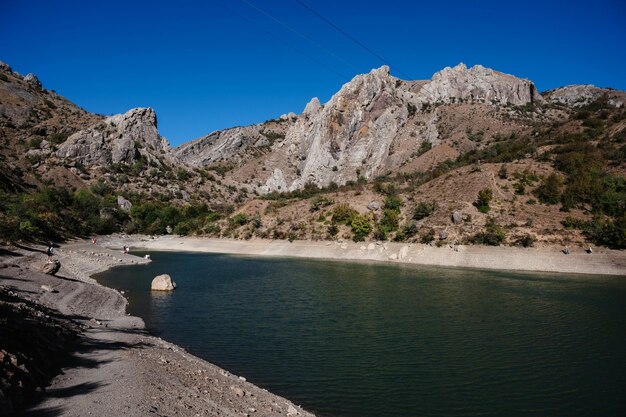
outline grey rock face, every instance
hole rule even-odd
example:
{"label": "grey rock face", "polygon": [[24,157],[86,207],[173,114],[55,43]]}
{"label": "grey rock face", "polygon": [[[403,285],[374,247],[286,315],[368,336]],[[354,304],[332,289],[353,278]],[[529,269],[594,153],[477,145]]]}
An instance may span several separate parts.
{"label": "grey rock face", "polygon": [[609,105],[620,108],[625,104],[622,100],[610,97],[612,92],[606,89],[598,88],[590,84],[584,85],[570,85],[559,88],[549,92],[546,95],[549,102],[568,106],[578,108],[585,106],[600,98],[602,95],[607,95]]}
{"label": "grey rock face", "polygon": [[456,211],[455,210],[452,214],[452,220],[454,224],[459,224],[463,222],[462,214],[460,212]]}
{"label": "grey rock face", "polygon": [[262,170],[243,174],[258,192],[298,190],[308,183],[326,187],[332,182],[339,184],[357,180],[360,176],[370,179],[397,169],[411,157],[413,151],[426,141],[435,146],[440,143],[440,111],[433,104],[467,102],[521,105],[544,102],[531,81],[495,71],[478,65],[468,69],[463,63],[453,68],[446,68],[436,73],[430,81],[404,81],[390,75],[389,68],[385,66],[354,78],[344,86],[323,106],[316,97],[308,103],[300,116],[286,114],[280,123],[281,139],[270,140],[262,134],[263,124],[218,131],[176,149],[175,156],[194,166],[202,166],[227,161],[237,167],[243,167],[247,162],[245,154],[262,154]]}
{"label": "grey rock face", "polygon": [[314,97],[306,106],[303,112],[303,115],[310,116],[312,116],[316,114],[321,107],[321,103],[317,97]]}
{"label": "grey rock face", "polygon": [[131,164],[143,155],[150,161],[157,159],[156,155],[166,156],[169,150],[169,144],[158,134],[156,116],[152,108],[134,108],[125,113],[109,117],[103,121],[85,130],[80,131],[70,136],[58,149],[57,156],[74,160],[88,166],[106,166],[119,163]]}
{"label": "grey rock face", "polygon": [[24,81],[25,81],[29,84],[34,86],[38,88],[41,88],[42,86],[41,82],[39,80],[34,74],[30,73],[24,77]]}
{"label": "grey rock face", "polygon": [[120,209],[126,212],[129,212],[132,206],[132,203],[128,200],[126,199],[122,196],[118,196],[117,199],[117,204]]}
{"label": "grey rock face", "polygon": [[[341,88],[325,106],[307,118],[300,118],[288,132],[284,143],[290,146],[288,158],[301,174],[298,178],[293,178],[289,186],[291,190],[300,188],[309,182],[319,185],[327,185],[332,181],[340,184],[357,179],[356,169],[367,178],[374,176],[381,169],[388,154],[391,143],[408,116],[403,97],[396,87],[396,79],[389,74],[389,68],[384,66],[367,74],[357,76]],[[362,160],[368,160],[367,166],[363,166]],[[303,154],[307,158],[302,161]]]}
{"label": "grey rock face", "polygon": [[467,101],[483,101],[489,103],[495,102],[502,104],[524,105],[533,102],[543,102],[544,100],[539,94],[531,81],[495,71],[491,69],[478,65],[468,69],[462,62],[453,68],[447,67],[433,75],[431,82],[426,84],[418,93],[419,101],[423,103],[449,102],[462,100]]}

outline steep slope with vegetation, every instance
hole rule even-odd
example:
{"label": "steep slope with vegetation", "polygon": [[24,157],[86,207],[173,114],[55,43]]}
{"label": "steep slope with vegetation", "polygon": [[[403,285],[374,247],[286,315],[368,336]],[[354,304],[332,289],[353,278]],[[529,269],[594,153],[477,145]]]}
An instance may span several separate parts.
{"label": "steep slope with vegetation", "polygon": [[0,72],[0,128],[8,146],[1,148],[0,235],[9,239],[58,238],[79,234],[125,232],[195,234],[234,238],[390,240],[442,244],[585,244],[591,242],[616,248],[626,248],[626,93],[586,85],[565,87],[539,95],[531,82],[478,66],[469,69],[462,65],[440,71],[429,81],[404,81],[390,76],[386,67],[356,77],[324,105],[314,98],[300,115],[291,114],[256,125],[216,132],[172,150],[157,131],[156,117],[152,109],[137,109],[109,118],[89,114],[4,65]]}

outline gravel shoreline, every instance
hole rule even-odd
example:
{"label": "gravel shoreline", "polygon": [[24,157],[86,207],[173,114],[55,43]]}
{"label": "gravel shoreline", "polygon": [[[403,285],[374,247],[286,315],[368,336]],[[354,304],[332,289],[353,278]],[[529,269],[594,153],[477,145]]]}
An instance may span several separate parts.
{"label": "gravel shoreline", "polygon": [[[86,241],[75,241],[63,245],[56,250],[55,258],[63,265],[55,277],[38,272],[47,259],[43,247],[3,249],[0,263],[3,267],[0,273],[0,285],[7,288],[19,297],[55,311],[66,320],[77,323],[84,328],[61,374],[55,377],[45,390],[37,394],[35,403],[17,415],[76,416],[173,416],[314,416],[296,405],[246,381],[244,377],[235,375],[188,353],[184,349],[146,333],[142,319],[126,314],[127,301],[120,293],[97,283],[89,276],[114,266],[145,263],[144,259],[124,253],[112,243],[93,245]],[[49,286],[53,291],[42,290],[42,285]]]}
{"label": "gravel shoreline", "polygon": [[169,236],[153,237],[137,236],[127,237],[115,235],[107,238],[108,244],[119,245],[129,245],[134,249],[203,252],[265,256],[276,256],[344,260],[369,261],[391,263],[402,263],[437,266],[505,270],[612,275],[626,275],[626,251],[603,248],[595,248],[592,254],[586,252],[585,247],[569,247],[570,253],[566,256],[560,247],[547,246],[530,248],[452,245],[446,245],[439,247],[423,244],[412,244],[393,242],[309,241],[295,241],[252,239],[248,241],[210,238]]}
{"label": "gravel shoreline", "polygon": [[588,255],[583,248],[571,248],[568,256],[555,247],[534,248],[450,247],[437,248],[426,245],[390,243],[317,242],[254,240],[246,241],[168,236],[160,237],[113,235],[99,238],[96,245],[84,240],[70,242],[57,249],[55,256],[63,265],[55,277],[39,272],[46,260],[45,247],[4,248],[0,254],[0,286],[25,301],[53,312],[70,326],[82,329],[78,342],[71,348],[62,373],[54,378],[48,387],[35,394],[35,402],[20,415],[72,416],[107,415],[132,416],[158,415],[201,416],[314,416],[292,403],[189,353],[178,346],[148,334],[142,319],[126,314],[127,301],[121,293],[99,284],[90,276],[115,266],[148,263],[146,259],[123,253],[122,247],[126,245],[134,249],[209,252],[266,256],[286,256],[497,269],[617,275],[626,275],[626,251],[599,249]]}

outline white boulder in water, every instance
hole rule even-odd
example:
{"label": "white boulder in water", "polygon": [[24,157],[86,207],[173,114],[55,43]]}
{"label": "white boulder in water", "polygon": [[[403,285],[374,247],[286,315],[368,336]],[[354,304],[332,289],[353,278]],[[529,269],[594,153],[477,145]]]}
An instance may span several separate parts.
{"label": "white boulder in water", "polygon": [[176,287],[176,283],[172,281],[171,277],[167,274],[163,274],[155,277],[152,281],[151,286],[151,290],[158,291],[173,291]]}

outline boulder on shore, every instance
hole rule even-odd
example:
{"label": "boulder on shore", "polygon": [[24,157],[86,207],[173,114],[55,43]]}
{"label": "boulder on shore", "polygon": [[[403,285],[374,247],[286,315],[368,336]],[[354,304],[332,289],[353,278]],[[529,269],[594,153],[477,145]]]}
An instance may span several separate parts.
{"label": "boulder on shore", "polygon": [[55,275],[60,269],[61,266],[60,261],[56,260],[51,262],[46,262],[41,269],[43,273],[50,275]]}
{"label": "boulder on shore", "polygon": [[163,274],[155,277],[152,281],[151,286],[151,290],[158,291],[173,291],[176,287],[176,283],[172,281],[171,277],[167,274]]}

